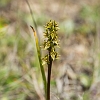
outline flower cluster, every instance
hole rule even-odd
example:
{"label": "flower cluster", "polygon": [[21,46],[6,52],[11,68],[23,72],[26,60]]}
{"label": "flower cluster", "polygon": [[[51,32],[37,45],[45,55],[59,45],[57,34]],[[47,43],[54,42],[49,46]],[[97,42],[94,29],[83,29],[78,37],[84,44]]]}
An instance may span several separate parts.
{"label": "flower cluster", "polygon": [[49,53],[43,58],[43,64],[48,63],[49,63],[49,56],[51,56],[52,61],[58,58],[58,54],[55,49],[56,45],[57,46],[59,47],[58,38],[57,32],[59,28],[58,29],[58,24],[54,21],[51,20],[46,24],[45,29],[44,35],[45,39],[43,45],[43,47],[46,51],[47,49]]}

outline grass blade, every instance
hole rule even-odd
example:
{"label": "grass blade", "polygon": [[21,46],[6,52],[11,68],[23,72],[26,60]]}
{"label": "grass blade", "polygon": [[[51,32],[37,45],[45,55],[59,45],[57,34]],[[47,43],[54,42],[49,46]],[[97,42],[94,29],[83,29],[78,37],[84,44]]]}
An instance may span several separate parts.
{"label": "grass blade", "polygon": [[46,78],[44,69],[42,63],[41,55],[40,46],[38,40],[38,38],[36,32],[32,26],[30,26],[32,29],[34,34],[36,45],[38,57],[41,71],[42,75],[43,82],[45,91],[45,97],[46,95]]}

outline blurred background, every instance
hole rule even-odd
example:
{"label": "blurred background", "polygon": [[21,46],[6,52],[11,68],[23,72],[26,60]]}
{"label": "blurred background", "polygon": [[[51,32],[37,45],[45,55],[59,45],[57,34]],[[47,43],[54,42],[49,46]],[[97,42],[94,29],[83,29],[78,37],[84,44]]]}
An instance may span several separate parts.
{"label": "blurred background", "polygon": [[[50,1],[44,0],[28,0],[28,4],[25,0],[0,0],[0,100],[44,100],[44,93],[42,79],[37,56],[36,51],[35,43],[34,42],[34,37],[30,25],[36,28],[38,34],[41,45],[43,41],[43,37],[44,27],[45,23],[52,19],[57,21],[60,29],[58,33],[60,41],[60,47],[59,51],[60,57],[57,61],[54,61],[52,69],[51,86],[51,100],[100,100],[100,0],[48,0]],[[33,20],[30,12],[29,5],[32,10]],[[47,72],[47,66],[45,66],[45,72]],[[34,24],[33,19],[35,22]]]}

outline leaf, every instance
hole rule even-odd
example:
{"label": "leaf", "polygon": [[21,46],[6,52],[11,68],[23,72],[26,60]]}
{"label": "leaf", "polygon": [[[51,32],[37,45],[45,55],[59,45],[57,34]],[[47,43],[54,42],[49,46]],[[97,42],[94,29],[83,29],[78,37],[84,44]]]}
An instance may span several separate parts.
{"label": "leaf", "polygon": [[47,82],[46,84],[46,78],[44,69],[42,63],[41,55],[40,48],[37,35],[36,32],[32,26],[30,26],[32,29],[34,34],[36,45],[38,57],[41,71],[42,75],[43,82],[44,84],[45,94],[46,96],[46,86]]}

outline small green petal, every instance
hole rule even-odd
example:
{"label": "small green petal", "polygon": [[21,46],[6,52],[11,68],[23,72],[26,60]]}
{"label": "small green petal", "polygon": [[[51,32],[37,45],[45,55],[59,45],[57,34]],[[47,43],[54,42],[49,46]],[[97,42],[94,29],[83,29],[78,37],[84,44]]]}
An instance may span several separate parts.
{"label": "small green petal", "polygon": [[46,41],[45,43],[44,41],[44,49],[46,49],[50,48],[50,41]]}

